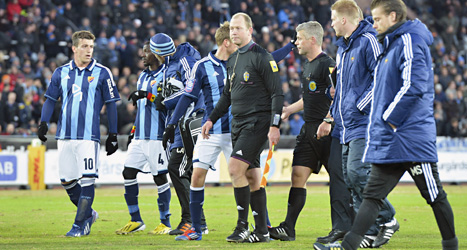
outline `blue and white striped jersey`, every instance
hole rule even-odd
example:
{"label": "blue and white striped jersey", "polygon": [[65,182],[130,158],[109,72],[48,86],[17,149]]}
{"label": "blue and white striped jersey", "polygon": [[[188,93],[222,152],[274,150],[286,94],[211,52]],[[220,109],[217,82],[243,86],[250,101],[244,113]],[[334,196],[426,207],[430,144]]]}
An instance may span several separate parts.
{"label": "blue and white striped jersey", "polygon": [[[185,95],[196,101],[201,90],[203,94],[206,111],[204,115],[202,123],[204,124],[219,100],[223,90],[227,76],[226,65],[226,61],[222,61],[215,57],[214,55],[216,51],[212,51],[205,57],[199,61],[193,66],[190,78],[187,82],[184,94]],[[214,124],[210,132],[212,134],[217,134],[230,133],[230,125],[232,117],[229,106],[229,111]]]}
{"label": "blue and white striped jersey", "polygon": [[[162,136],[165,128],[166,111],[158,111],[154,102],[149,101],[147,98],[143,98],[138,101],[137,113],[135,123],[135,140],[162,140]],[[165,65],[163,65],[154,71],[150,71],[149,68],[145,69],[140,75],[137,84],[138,90],[144,90],[157,96],[157,87],[159,83],[163,81],[163,72],[165,69]]]}
{"label": "blue and white striped jersey", "polygon": [[96,62],[93,58],[88,66],[82,70],[78,68],[73,60],[55,70],[52,76],[51,82],[44,96],[56,102],[61,97],[63,103],[57,128],[56,139],[92,140],[100,142],[100,111],[105,103],[119,101],[120,97],[110,70],[106,67]]}

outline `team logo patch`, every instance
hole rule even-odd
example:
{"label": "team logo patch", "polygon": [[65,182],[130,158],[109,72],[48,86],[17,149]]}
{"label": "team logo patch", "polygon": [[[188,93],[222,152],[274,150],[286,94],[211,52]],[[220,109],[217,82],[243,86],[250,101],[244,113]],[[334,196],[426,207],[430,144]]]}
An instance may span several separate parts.
{"label": "team logo patch", "polygon": [[388,61],[387,57],[385,60],[385,63],[389,62]]}
{"label": "team logo patch", "polygon": [[309,90],[311,91],[315,91],[317,87],[317,85],[315,81],[310,81],[309,84]]}
{"label": "team logo patch", "polygon": [[248,80],[250,76],[251,75],[247,72],[246,71],[243,75],[244,81],[247,82],[248,82]]}
{"label": "team logo patch", "polygon": [[334,67],[329,67],[329,71],[332,75],[333,70],[334,72]]}
{"label": "team logo patch", "polygon": [[351,57],[351,61],[353,62],[355,58],[353,57]]}
{"label": "team logo patch", "polygon": [[278,70],[278,69],[277,65],[275,61],[269,61],[270,64],[273,72],[277,72]]}
{"label": "team logo patch", "polygon": [[152,87],[156,84],[157,80],[152,80],[150,83],[151,88]]}
{"label": "team logo patch", "polygon": [[187,81],[185,91],[188,92],[192,92],[194,85],[196,80],[195,79],[191,79]]}
{"label": "team logo patch", "polygon": [[92,76],[88,76],[88,82],[91,83],[95,78]]}

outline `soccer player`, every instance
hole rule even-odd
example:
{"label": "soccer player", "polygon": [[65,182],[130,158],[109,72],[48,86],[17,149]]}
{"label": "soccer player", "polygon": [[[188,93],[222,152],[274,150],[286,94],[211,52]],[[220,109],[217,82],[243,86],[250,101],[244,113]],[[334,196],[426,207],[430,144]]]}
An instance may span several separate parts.
{"label": "soccer player", "polygon": [[120,98],[110,70],[92,58],[95,36],[88,31],[76,31],[72,37],[73,60],[55,70],[52,76],[50,84],[45,94],[46,100],[42,108],[41,123],[38,129],[38,136],[44,143],[47,139],[45,136],[48,130],[48,123],[53,113],[55,103],[61,98],[63,102],[57,128],[56,138],[59,155],[59,174],[62,185],[67,192],[72,202],[77,208],[75,219],[71,229],[65,236],[78,237],[89,235],[92,225],[99,215],[91,208],[94,198],[94,186],[95,180],[98,176],[98,158],[100,146],[99,114],[104,103],[106,104],[109,123],[109,133],[106,143],[107,155],[111,155],[118,149],[117,134],[117,114],[116,103]]}
{"label": "soccer player", "polygon": [[[156,103],[159,107],[158,109],[167,109],[167,119],[170,119],[178,101],[182,95],[185,84],[189,78],[192,68],[196,61],[201,59],[199,52],[188,43],[182,43],[176,49],[172,39],[167,35],[163,33],[159,33],[150,38],[150,47],[151,51],[163,66],[163,72],[165,83],[162,90],[162,94],[156,98]],[[175,138],[168,141],[172,144],[168,145],[171,154],[169,161],[168,169],[171,180],[177,194],[181,209],[181,221],[176,228],[169,232],[170,235],[179,235],[191,228],[191,220],[189,204],[189,197],[192,168],[192,159],[187,156],[184,149],[181,138],[179,128],[174,125],[170,125],[165,128],[163,138]],[[192,110],[197,111],[203,103],[202,98]],[[204,213],[202,218],[205,226]],[[163,142],[164,148],[167,146]]]}
{"label": "soccer player", "polygon": [[[217,103],[224,88],[224,80],[227,76],[226,69],[226,62],[228,58],[238,47],[230,40],[229,31],[229,22],[225,22],[215,33],[216,42],[218,49],[211,52],[204,58],[196,62],[192,69],[191,74],[182,97],[180,99],[168,125],[169,126],[177,124],[179,119],[184,115],[191,103],[197,101],[201,92],[204,96],[204,102],[206,111],[204,112],[203,123],[205,123]],[[204,202],[204,189],[205,179],[209,169],[215,170],[214,165],[221,151],[223,152],[227,162],[232,150],[232,146],[230,130],[231,114],[232,113],[228,112],[216,122],[210,132],[210,140],[198,138],[194,151],[193,164],[193,171],[190,189],[190,210],[193,228],[185,231],[183,235],[177,236],[175,240],[202,240],[201,217],[201,213]]]}
{"label": "soccer player", "polygon": [[319,243],[314,244],[314,249],[341,249],[352,250],[358,248],[368,230],[374,223],[383,204],[383,200],[393,189],[406,171],[410,174],[421,194],[432,208],[442,237],[442,250],[458,250],[458,240],[455,233],[453,212],[441,183],[437,167],[436,134],[436,128],[433,112],[433,105],[434,93],[432,60],[429,47],[433,41],[433,36],[426,26],[418,20],[406,21],[407,10],[402,0],[373,0],[370,6],[374,21],[374,27],[378,33],[377,38],[383,45],[382,54],[378,57],[374,75],[373,99],[367,132],[367,138],[363,161],[372,163],[370,176],[367,184],[363,192],[363,201],[359,209],[350,232],[346,234],[341,244],[333,244],[326,246]]}
{"label": "soccer player", "polygon": [[[336,91],[332,116],[340,130],[340,136],[342,147],[342,159],[344,178],[352,196],[355,213],[357,212],[363,199],[362,194],[371,170],[371,164],[361,162],[365,146],[365,133],[368,123],[368,115],[371,104],[373,76],[377,58],[381,52],[381,47],[375,36],[376,32],[368,20],[362,20],[361,11],[354,0],[339,0],[331,6],[331,25],[339,38],[336,42],[338,49],[337,53],[336,82]],[[363,248],[378,247],[386,243],[399,228],[399,224],[394,217],[396,211],[389,201],[385,198],[377,220],[373,226],[367,232],[361,246]]]}
{"label": "soccer player", "polygon": [[144,230],[146,226],[141,217],[138,202],[138,197],[139,189],[136,175],[140,172],[146,173],[150,172],[157,186],[159,198],[157,200],[161,223],[149,234],[168,234],[171,229],[169,208],[171,196],[171,192],[167,177],[167,169],[168,161],[166,152],[162,145],[162,137],[165,125],[166,114],[165,110],[156,110],[155,101],[158,94],[159,83],[163,81],[163,74],[164,66],[160,66],[159,62],[150,50],[149,42],[146,42],[143,47],[143,51],[142,60],[146,68],[140,75],[137,84],[137,90],[130,94],[129,98],[137,108],[137,114],[134,126],[129,137],[129,143],[127,155],[127,159],[124,165],[123,175],[125,184],[125,193],[124,195],[131,217],[130,221],[123,227],[115,232],[118,234],[126,234]]}
{"label": "soccer player", "polygon": [[[238,46],[238,50],[231,55],[227,63],[227,76],[225,86],[218,102],[208,119],[202,127],[202,135],[204,139],[209,138],[209,132],[215,123],[225,115],[230,107],[233,118],[231,124],[231,130],[233,149],[229,162],[229,173],[233,183],[235,199],[237,204],[238,216],[237,225],[233,233],[226,238],[228,242],[269,242],[270,238],[267,226],[266,193],[264,188],[260,188],[261,170],[259,164],[259,158],[263,146],[269,137],[269,148],[278,143],[280,136],[280,125],[283,101],[283,95],[279,77],[279,70],[272,56],[265,50],[252,41],[252,34],[253,30],[251,18],[247,14],[237,13],[232,18],[230,24],[230,37],[233,43]],[[250,234],[248,227],[248,208],[250,203],[256,226],[254,231]]]}

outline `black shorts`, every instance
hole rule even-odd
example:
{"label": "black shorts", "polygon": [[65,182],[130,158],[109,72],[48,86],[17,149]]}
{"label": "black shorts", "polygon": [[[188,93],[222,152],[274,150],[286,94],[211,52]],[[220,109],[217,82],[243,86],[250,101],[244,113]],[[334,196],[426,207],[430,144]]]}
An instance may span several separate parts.
{"label": "black shorts", "polygon": [[318,140],[316,137],[316,133],[318,128],[320,124],[316,123],[305,123],[302,127],[300,133],[297,137],[296,141],[296,145],[293,154],[293,159],[292,166],[303,166],[311,168],[313,171],[313,173],[319,173],[322,165],[328,166],[327,164],[330,152],[331,138],[330,136],[326,136]]}
{"label": "black shorts", "polygon": [[231,133],[233,149],[232,152],[231,157],[238,159],[249,164],[249,168],[260,168],[260,155],[268,139],[269,128],[270,126],[270,114],[262,114],[245,118],[233,118],[231,125]]}

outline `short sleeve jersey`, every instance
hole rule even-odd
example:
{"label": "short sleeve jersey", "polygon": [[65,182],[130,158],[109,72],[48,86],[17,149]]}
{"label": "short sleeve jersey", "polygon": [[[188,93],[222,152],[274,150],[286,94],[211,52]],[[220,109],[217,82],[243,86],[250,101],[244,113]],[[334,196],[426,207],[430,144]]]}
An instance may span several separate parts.
{"label": "short sleeve jersey", "polygon": [[305,122],[320,123],[328,113],[331,101],[326,94],[326,90],[331,84],[331,80],[330,76],[335,66],[335,61],[325,53],[322,53],[311,61],[306,61],[303,67],[303,72],[301,78],[301,83],[304,106],[304,118]]}

